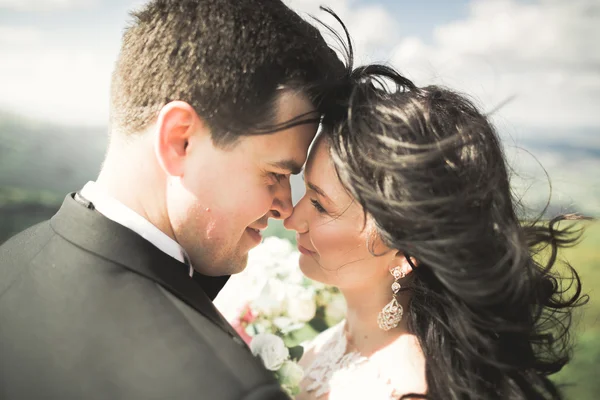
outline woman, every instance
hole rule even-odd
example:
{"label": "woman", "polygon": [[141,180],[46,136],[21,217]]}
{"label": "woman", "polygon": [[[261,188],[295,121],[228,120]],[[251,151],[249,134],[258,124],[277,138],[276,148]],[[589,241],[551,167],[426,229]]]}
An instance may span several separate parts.
{"label": "woman", "polygon": [[310,278],[338,287],[346,299],[348,310],[346,320],[316,337],[301,360],[306,373],[298,399],[396,399],[401,398],[462,399],[561,399],[560,392],[547,376],[561,369],[570,358],[569,326],[572,308],[585,302],[578,275],[570,266],[556,270],[557,250],[578,240],[579,234],[572,225],[559,229],[558,222],[575,216],[560,216],[549,223],[520,221],[517,217],[506,166],[498,137],[488,119],[467,98],[437,86],[418,88],[390,68],[375,65],[357,69],[350,74],[338,110],[331,110],[324,118],[321,135],[313,146],[305,172],[306,193],[284,225],[297,231],[301,270]]}

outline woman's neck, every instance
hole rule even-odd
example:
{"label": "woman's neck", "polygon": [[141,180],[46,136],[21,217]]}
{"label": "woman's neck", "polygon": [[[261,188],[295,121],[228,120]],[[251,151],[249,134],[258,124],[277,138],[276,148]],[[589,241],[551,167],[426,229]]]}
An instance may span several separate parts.
{"label": "woman's neck", "polygon": [[[369,356],[393,343],[400,336],[407,333],[407,326],[405,317],[398,326],[387,331],[380,329],[378,325],[377,318],[384,306],[392,300],[392,289],[384,290],[380,288],[366,291],[364,287],[358,289],[341,289],[347,303],[347,314],[346,333],[350,349],[357,351],[365,356]],[[396,298],[406,312],[408,306],[409,297],[408,293],[400,293]]]}

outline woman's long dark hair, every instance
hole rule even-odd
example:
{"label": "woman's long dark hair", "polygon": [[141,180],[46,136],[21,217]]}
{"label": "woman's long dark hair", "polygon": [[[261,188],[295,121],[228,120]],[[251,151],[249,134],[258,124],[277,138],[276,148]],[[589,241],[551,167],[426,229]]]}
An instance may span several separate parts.
{"label": "woman's long dark hair", "polygon": [[375,222],[381,239],[389,246],[417,260],[412,276],[403,289],[411,292],[410,306],[404,317],[409,319],[409,330],[418,337],[426,359],[427,399],[561,399],[561,393],[548,377],[568,363],[572,351],[569,333],[572,309],[586,301],[577,272],[567,262],[557,269],[558,249],[576,243],[581,233],[573,223],[561,221],[579,219],[574,215],[561,215],[547,222],[540,220],[526,222],[517,217],[501,143],[489,120],[466,97],[447,89],[435,86],[420,88],[388,66],[374,65],[352,69],[352,48],[347,40],[348,77],[337,89],[338,100],[323,118],[323,132],[328,138],[332,158],[341,182]]}

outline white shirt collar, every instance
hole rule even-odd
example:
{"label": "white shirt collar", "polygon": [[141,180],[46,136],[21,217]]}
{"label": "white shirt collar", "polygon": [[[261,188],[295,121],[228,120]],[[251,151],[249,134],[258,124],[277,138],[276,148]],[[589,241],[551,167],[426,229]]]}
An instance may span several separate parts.
{"label": "white shirt collar", "polygon": [[184,249],[173,239],[159,229],[146,219],[119,201],[104,192],[103,189],[94,182],[89,181],[80,192],[81,196],[94,204],[95,209],[109,219],[135,232],[151,243],[160,250],[179,261],[190,266],[189,273],[192,278],[194,270]]}

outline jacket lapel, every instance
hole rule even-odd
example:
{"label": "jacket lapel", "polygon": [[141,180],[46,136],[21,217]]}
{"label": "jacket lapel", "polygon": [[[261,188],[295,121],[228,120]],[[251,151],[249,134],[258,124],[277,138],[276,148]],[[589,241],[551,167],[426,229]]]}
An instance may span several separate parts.
{"label": "jacket lapel", "polygon": [[202,314],[231,336],[239,339],[238,335],[211,302],[228,280],[228,276],[220,277],[211,277],[196,273],[194,279],[189,277],[187,266],[163,252],[133,231],[105,217],[96,210],[91,202],[74,200],[75,193],[70,193],[65,199],[58,213],[51,219],[50,224],[57,234],[89,252],[109,260],[120,266],[136,273],[161,285],[197,311]]}

